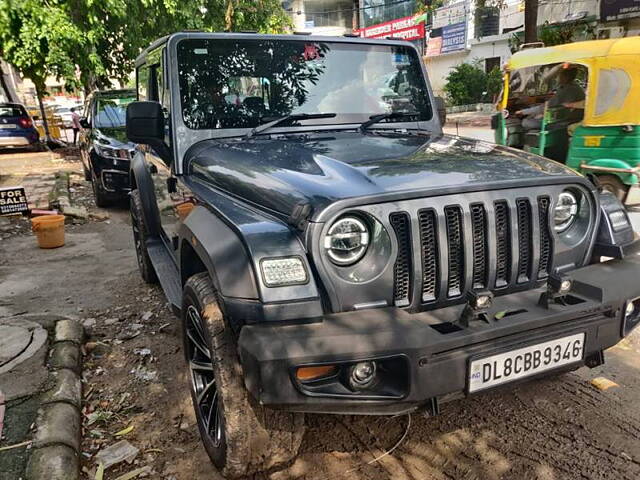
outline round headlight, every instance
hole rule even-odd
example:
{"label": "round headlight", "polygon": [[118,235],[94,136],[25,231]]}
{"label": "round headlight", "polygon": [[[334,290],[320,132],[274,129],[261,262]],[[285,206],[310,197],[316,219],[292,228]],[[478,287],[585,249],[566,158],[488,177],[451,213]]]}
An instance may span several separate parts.
{"label": "round headlight", "polygon": [[568,191],[564,191],[559,196],[554,209],[554,227],[555,231],[560,232],[564,231],[575,221],[578,211],[578,201],[575,195]]}
{"label": "round headlight", "polygon": [[367,249],[369,242],[369,232],[365,223],[358,218],[349,216],[339,219],[330,227],[324,240],[324,246],[329,257],[333,263],[342,266],[350,265],[361,259],[364,255]]}

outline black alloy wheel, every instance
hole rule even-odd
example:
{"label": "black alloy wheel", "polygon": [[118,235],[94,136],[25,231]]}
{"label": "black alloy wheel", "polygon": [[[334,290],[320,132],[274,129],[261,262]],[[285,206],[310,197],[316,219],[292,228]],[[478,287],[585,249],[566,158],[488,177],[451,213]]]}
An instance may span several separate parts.
{"label": "black alloy wheel", "polygon": [[185,348],[190,376],[191,386],[195,400],[195,407],[198,411],[198,417],[203,423],[202,428],[208,436],[213,447],[218,448],[224,446],[224,421],[213,368],[213,363],[209,347],[205,339],[204,326],[198,309],[193,305],[189,305],[185,314],[186,318],[185,331]]}

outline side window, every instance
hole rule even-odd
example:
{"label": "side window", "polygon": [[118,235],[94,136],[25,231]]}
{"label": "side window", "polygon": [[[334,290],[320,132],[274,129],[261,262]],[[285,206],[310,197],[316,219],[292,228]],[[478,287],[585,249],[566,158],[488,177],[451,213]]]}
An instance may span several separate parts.
{"label": "side window", "polygon": [[144,101],[148,100],[148,95],[149,73],[149,68],[147,65],[143,65],[138,68],[137,73],[137,85],[138,101]]}

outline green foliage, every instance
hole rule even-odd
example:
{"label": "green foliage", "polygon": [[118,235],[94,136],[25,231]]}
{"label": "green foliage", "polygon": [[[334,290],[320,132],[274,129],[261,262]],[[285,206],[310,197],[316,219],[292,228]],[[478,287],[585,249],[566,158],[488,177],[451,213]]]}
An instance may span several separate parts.
{"label": "green foliage", "polygon": [[187,30],[219,31],[252,30],[267,33],[281,32],[290,25],[290,21],[278,0],[203,0],[199,1],[155,0],[0,0],[0,56],[13,65],[25,76],[31,78],[40,92],[44,92],[44,79],[50,75],[63,79],[68,88],[83,87],[87,89],[106,86],[114,79],[126,82],[136,56],[156,38],[176,31]]}
{"label": "green foliage", "polygon": [[481,66],[479,61],[472,63],[462,63],[452,69],[447,77],[444,89],[446,93],[450,104],[454,106],[474,104],[484,102],[492,102],[494,98],[500,91],[502,87],[502,74],[497,67],[487,74]]}
{"label": "green foliage", "polygon": [[550,46],[566,44],[581,40],[588,40],[596,38],[596,32],[589,22],[579,21],[554,24],[547,22],[539,28],[539,38],[546,46]]}

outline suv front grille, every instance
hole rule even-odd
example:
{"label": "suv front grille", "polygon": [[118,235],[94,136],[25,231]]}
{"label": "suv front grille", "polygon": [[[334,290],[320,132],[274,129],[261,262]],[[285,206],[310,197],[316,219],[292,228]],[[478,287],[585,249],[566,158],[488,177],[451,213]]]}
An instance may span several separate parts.
{"label": "suv front grille", "polygon": [[[398,306],[428,307],[444,303],[452,303],[461,299],[469,289],[507,290],[511,287],[522,288],[537,280],[546,278],[551,270],[553,248],[549,222],[550,198],[545,196],[535,198],[497,199],[478,202],[448,205],[419,210],[413,214],[405,212],[390,214],[390,220],[395,232],[399,249],[394,271],[394,297]],[[411,250],[421,253],[421,271],[414,275]],[[411,300],[410,295],[413,281],[420,281],[421,298]],[[419,238],[411,238],[411,221],[417,221]]]}

